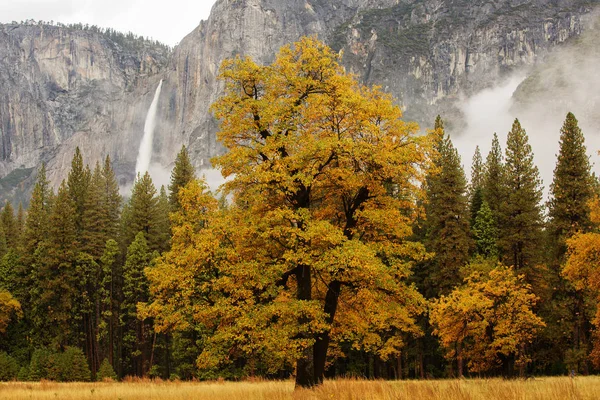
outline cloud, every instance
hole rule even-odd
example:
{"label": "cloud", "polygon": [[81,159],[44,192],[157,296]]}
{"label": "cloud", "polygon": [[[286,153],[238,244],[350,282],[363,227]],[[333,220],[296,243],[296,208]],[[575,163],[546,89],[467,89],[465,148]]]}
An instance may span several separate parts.
{"label": "cloud", "polygon": [[201,20],[208,18],[214,0],[172,0],[168,2],[153,0],[1,0],[0,5],[0,22],[20,21],[29,19],[67,23],[80,23],[112,28],[125,32],[131,32],[146,37],[150,37],[170,45],[175,45],[186,35],[196,28]]}

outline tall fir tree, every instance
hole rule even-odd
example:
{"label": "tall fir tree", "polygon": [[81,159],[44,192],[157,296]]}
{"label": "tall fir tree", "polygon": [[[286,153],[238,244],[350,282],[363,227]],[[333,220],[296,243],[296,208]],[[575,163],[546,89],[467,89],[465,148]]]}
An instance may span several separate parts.
{"label": "tall fir tree", "polygon": [[8,248],[16,248],[18,243],[19,237],[17,222],[14,214],[14,210],[10,202],[7,201],[4,206],[0,215],[0,224],[2,225],[6,240],[6,244]]}
{"label": "tall fir tree", "polygon": [[475,152],[473,157],[471,169],[471,181],[469,187],[469,202],[471,218],[471,226],[474,226],[477,214],[482,205],[483,199],[484,173],[484,165],[479,146],[476,146]]}
{"label": "tall fir tree", "polygon": [[105,159],[102,171],[102,175],[104,186],[104,192],[102,196],[103,206],[103,224],[106,235],[107,238],[117,240],[119,232],[121,214],[122,198],[119,192],[119,186],[113,169],[112,168],[110,156],[107,155]]}
{"label": "tall fir tree", "polygon": [[475,253],[478,255],[488,259],[495,259],[498,255],[497,243],[498,237],[498,230],[491,210],[485,200],[483,202],[477,214],[473,228],[473,233],[475,244]]}
{"label": "tall fir tree", "polygon": [[491,149],[487,156],[484,169],[483,184],[482,188],[483,198],[488,204],[492,212],[493,217],[498,225],[500,216],[500,208],[502,203],[506,201],[506,189],[504,179],[504,164],[502,152],[497,134],[495,132],[492,141]]}
{"label": "tall fir tree", "polygon": [[128,248],[126,260],[123,270],[123,301],[121,305],[121,324],[123,331],[123,344],[122,361],[125,371],[143,377],[147,372],[147,362],[149,358],[149,336],[153,332],[146,322],[139,319],[137,313],[137,303],[149,301],[149,282],[143,270],[150,266],[153,256],[142,231],[140,231]]}
{"label": "tall fir tree", "polygon": [[32,194],[24,226],[24,255],[30,258],[34,253],[37,247],[48,235],[50,209],[54,195],[50,186],[50,182],[46,179],[46,171],[45,164],[42,164],[38,172],[37,179]]}
{"label": "tall fir tree", "polygon": [[131,198],[123,211],[122,226],[123,230],[122,245],[126,248],[132,243],[138,233],[142,232],[151,250],[159,250],[164,244],[160,242],[163,238],[160,231],[158,206],[159,200],[156,189],[148,172],[143,175],[138,175],[133,187]]}
{"label": "tall fir tree", "polygon": [[[552,289],[542,307],[542,314],[548,322],[547,336],[548,342],[539,346],[554,349],[552,362],[556,363],[563,359],[569,359],[570,368],[585,373],[589,372],[588,360],[586,356],[591,351],[591,324],[588,310],[590,299],[585,291],[576,289],[566,280],[561,272],[566,258],[566,241],[578,232],[587,233],[592,229],[589,205],[595,194],[595,182],[586,150],[584,135],[578,125],[578,121],[572,113],[568,113],[561,129],[559,152],[550,191],[547,237],[548,243],[547,262],[548,266],[548,287]],[[569,330],[564,329],[565,325],[571,326]]]}
{"label": "tall fir tree", "polygon": [[82,220],[82,232],[81,237],[82,239],[81,250],[89,254],[97,260],[101,257],[107,240],[104,212],[104,208],[105,199],[103,198],[105,187],[104,177],[99,163],[97,163],[92,174],[85,199]]}
{"label": "tall fir tree", "polygon": [[447,294],[461,281],[459,271],[468,261],[471,242],[469,231],[469,216],[467,196],[466,192],[467,184],[458,153],[454,147],[449,137],[444,134],[442,121],[439,116],[436,121],[436,129],[439,133],[440,137],[436,145],[437,155],[434,161],[436,171],[427,177],[426,184],[428,202],[425,207],[427,218],[425,222],[425,243],[428,250],[434,252],[435,256],[428,265],[428,275],[425,282],[425,294],[430,297]]}
{"label": "tall fir tree", "polygon": [[77,234],[81,235],[83,231],[83,215],[85,210],[87,193],[91,177],[91,173],[88,167],[84,165],[83,157],[80,151],[79,147],[77,147],[74,154],[71,165],[71,169],[68,175],[67,184],[69,194],[75,206],[75,219],[77,230]]}
{"label": "tall fir tree", "polygon": [[551,197],[548,206],[548,215],[549,219],[548,230],[552,240],[555,253],[553,258],[562,261],[566,250],[566,239],[570,238],[575,232],[588,232],[591,228],[589,203],[594,195],[594,182],[588,157],[586,151],[584,135],[578,125],[578,121],[572,113],[568,113],[561,129],[560,142],[560,148],[554,173],[554,178],[550,188]]}
{"label": "tall fir tree", "polygon": [[168,197],[164,186],[161,186],[157,202],[156,217],[156,236],[157,246],[156,250],[160,253],[166,251],[170,248],[171,230],[169,216],[170,206]]}
{"label": "tall fir tree", "polygon": [[535,267],[540,260],[540,254],[543,224],[541,203],[542,195],[542,185],[538,169],[534,162],[534,157],[532,149],[528,142],[528,136],[516,118],[507,137],[505,172],[506,201],[500,205],[499,232],[499,246],[501,250],[501,259],[505,265],[514,266],[516,273],[525,274],[529,283],[533,285],[535,290],[537,281],[539,289],[539,277]]}
{"label": "tall fir tree", "polygon": [[178,194],[180,189],[196,178],[195,174],[195,170],[190,160],[188,152],[185,146],[182,147],[176,158],[173,170],[171,174],[170,183],[168,187],[169,193],[169,204],[172,212],[176,211],[180,208],[178,198]]}
{"label": "tall fir tree", "polygon": [[31,288],[32,319],[35,329],[35,336],[39,345],[53,345],[62,348],[70,344],[70,339],[77,334],[72,312],[77,300],[75,261],[77,251],[76,208],[64,180],[53,203],[49,218],[47,237],[37,247],[34,254],[33,281]]}

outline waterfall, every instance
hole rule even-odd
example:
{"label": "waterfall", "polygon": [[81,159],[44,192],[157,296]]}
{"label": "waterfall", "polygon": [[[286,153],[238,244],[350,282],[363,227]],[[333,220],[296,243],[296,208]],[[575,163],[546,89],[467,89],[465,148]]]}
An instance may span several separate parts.
{"label": "waterfall", "polygon": [[136,163],[136,174],[143,174],[149,170],[153,147],[153,139],[156,122],[156,117],[158,102],[160,96],[163,80],[161,79],[156,91],[145,120],[144,129],[144,134],[139,149],[139,151]]}

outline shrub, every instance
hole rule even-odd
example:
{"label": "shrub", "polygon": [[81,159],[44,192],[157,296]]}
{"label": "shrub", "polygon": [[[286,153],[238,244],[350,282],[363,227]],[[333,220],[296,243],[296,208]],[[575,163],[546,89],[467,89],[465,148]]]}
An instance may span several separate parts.
{"label": "shrub", "polygon": [[6,353],[3,350],[0,354],[0,381],[8,381],[16,379],[19,371],[19,366],[15,359]]}
{"label": "shrub", "polygon": [[112,366],[108,361],[107,359],[104,359],[101,364],[99,370],[98,370],[96,379],[99,381],[110,380],[117,380],[117,376]]}
{"label": "shrub", "polygon": [[60,374],[59,380],[64,381],[70,381],[85,382],[90,381],[91,373],[85,356],[81,349],[74,347],[67,347],[64,353],[58,354],[58,363]]}

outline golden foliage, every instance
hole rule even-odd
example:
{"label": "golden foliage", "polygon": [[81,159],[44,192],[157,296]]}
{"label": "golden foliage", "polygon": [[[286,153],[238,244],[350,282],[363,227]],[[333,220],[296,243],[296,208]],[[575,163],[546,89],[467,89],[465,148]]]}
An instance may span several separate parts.
{"label": "golden foliage", "polygon": [[[588,298],[595,299],[596,305],[600,298],[600,233],[596,232],[590,232],[588,233],[579,233],[567,240],[568,252],[567,257],[567,261],[563,269],[563,274],[574,286],[579,291],[587,295]],[[600,328],[600,308],[596,307],[596,314],[592,322],[595,326],[593,349],[591,354],[591,358],[595,365],[600,367],[600,334],[598,331]],[[600,226],[600,198],[596,197],[589,203],[590,211],[590,218],[592,222],[596,227]]]}
{"label": "golden foliage", "polygon": [[17,318],[21,318],[22,316],[21,306],[18,300],[13,297],[9,292],[4,290],[0,290],[0,333],[6,332],[7,327],[11,320]]}
{"label": "golden foliage", "polygon": [[532,308],[538,300],[524,280],[524,276],[516,276],[512,268],[498,266],[487,274],[476,272],[466,279],[463,286],[455,289],[449,296],[443,296],[431,305],[430,320],[434,328],[434,333],[440,338],[442,346],[447,349],[447,357],[468,360],[467,365],[470,371],[479,373],[490,370],[498,366],[500,362],[500,355],[506,356],[515,355],[516,365],[525,365],[528,360],[523,350],[525,345],[531,342],[539,328],[545,326],[544,322],[532,312]]}
{"label": "golden foliage", "polygon": [[225,81],[225,95],[212,106],[221,123],[218,139],[229,148],[229,153],[212,160],[225,176],[232,176],[224,191],[233,198],[233,205],[221,210],[200,185],[188,187],[181,193],[183,211],[173,216],[173,249],[148,273],[156,300],[145,310],[158,318],[158,329],[182,328],[191,323],[207,331],[199,364],[204,371],[227,367],[237,358],[259,360],[273,372],[299,359],[306,350],[327,335],[335,343],[345,341],[385,358],[398,352],[403,345],[401,334],[420,334],[413,317],[424,311],[424,300],[407,281],[413,261],[426,255],[423,246],[409,240],[423,194],[421,184],[428,165],[432,137],[417,135],[417,125],[402,122],[400,109],[378,88],[364,88],[342,70],[335,53],[314,38],[305,38],[292,46],[284,47],[272,66],[259,66],[247,57],[224,61],[220,77]]}

